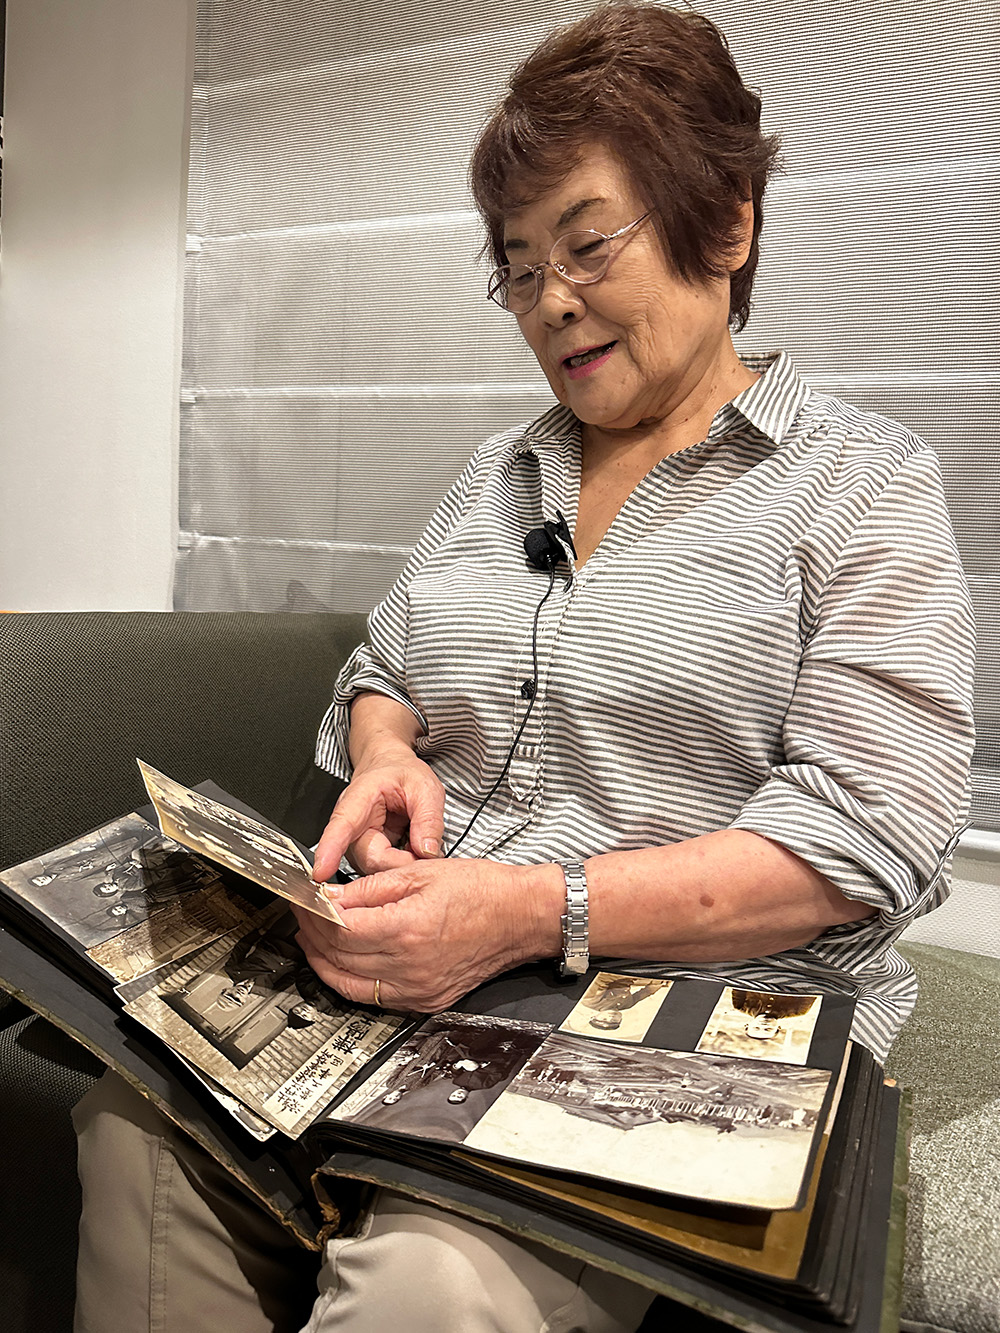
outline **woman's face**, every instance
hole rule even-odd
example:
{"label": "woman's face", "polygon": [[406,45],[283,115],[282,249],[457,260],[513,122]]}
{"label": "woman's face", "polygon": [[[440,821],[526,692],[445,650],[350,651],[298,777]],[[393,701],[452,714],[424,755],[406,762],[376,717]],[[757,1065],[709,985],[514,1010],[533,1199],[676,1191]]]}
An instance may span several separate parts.
{"label": "woman's face", "polygon": [[[652,217],[612,245],[612,260],[605,276],[591,285],[572,284],[547,267],[542,294],[533,310],[516,317],[558,400],[569,407],[582,422],[606,430],[619,431],[684,417],[685,408],[731,373],[735,359],[729,334],[729,280],[688,283],[675,274],[664,255]],[[545,262],[556,239],[568,232],[591,229],[611,235],[646,211],[621,163],[606,147],[598,145],[582,154],[575,169],[555,188],[511,214],[505,221],[504,242],[509,263]],[[575,365],[569,360],[593,349],[602,349],[594,359]],[[744,263],[746,248],[730,257],[731,272]]]}

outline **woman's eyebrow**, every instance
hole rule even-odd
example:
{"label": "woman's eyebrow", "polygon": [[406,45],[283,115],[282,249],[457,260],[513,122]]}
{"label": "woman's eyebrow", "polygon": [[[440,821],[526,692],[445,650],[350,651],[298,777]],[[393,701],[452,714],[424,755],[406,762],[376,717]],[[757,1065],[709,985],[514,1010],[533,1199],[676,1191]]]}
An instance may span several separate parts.
{"label": "woman's eyebrow", "polygon": [[[597,196],[579,200],[568,206],[556,221],[555,225],[558,229],[573,221],[583,213],[594,206],[608,202],[606,198],[601,196]],[[528,249],[526,240],[515,237],[508,238],[504,237],[504,248],[505,252]]]}
{"label": "woman's eyebrow", "polygon": [[596,205],[608,202],[604,197],[593,197],[581,200],[569,206],[558,218],[556,225],[560,227],[574,220],[581,214]]}

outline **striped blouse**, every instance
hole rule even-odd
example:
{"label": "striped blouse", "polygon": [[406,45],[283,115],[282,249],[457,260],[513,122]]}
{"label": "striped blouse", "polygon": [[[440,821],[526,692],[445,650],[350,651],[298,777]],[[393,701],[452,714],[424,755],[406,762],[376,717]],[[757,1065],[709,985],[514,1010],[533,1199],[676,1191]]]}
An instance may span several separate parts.
{"label": "striped blouse", "polygon": [[[461,853],[526,865],[665,844],[726,827],[748,829],[783,844],[828,877],[845,895],[876,907],[875,917],[825,931],[809,945],[762,958],[697,965],[629,964],[632,970],[709,978],[764,990],[842,990],[857,996],[854,1036],[882,1058],[916,999],[916,979],[892,943],[913,919],[941,903],[948,892],[949,855],[963,826],[972,743],[973,621],[933,452],[902,426],[807,388],[785,354],[745,361],[762,377],[717,412],[705,441],[662,459],[639,483],[582,569],[563,562],[537,622],[537,696],[506,776],[462,844]],[[502,433],[482,445],[444,498],[394,587],[369,618],[370,640],[346,664],[321,729],[316,762],[347,777],[348,704],[357,691],[380,691],[412,709],[425,731],[416,748],[446,786],[446,843],[456,839],[499,774],[527,705],[522,686],[532,678],[532,621],[549,579],[525,561],[522,538],[559,509],[574,527],[580,484],[580,425],[568,409],[556,406],[533,423]]]}

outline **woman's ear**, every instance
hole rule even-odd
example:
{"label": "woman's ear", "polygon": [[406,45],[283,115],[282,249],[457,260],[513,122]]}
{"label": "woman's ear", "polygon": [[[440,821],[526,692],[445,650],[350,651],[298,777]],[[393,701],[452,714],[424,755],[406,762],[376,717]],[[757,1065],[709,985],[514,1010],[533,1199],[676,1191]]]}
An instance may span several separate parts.
{"label": "woman's ear", "polygon": [[737,211],[732,232],[733,243],[726,257],[725,264],[730,273],[735,273],[745,264],[749,256],[753,237],[754,215],[754,206],[751,198],[741,201]]}

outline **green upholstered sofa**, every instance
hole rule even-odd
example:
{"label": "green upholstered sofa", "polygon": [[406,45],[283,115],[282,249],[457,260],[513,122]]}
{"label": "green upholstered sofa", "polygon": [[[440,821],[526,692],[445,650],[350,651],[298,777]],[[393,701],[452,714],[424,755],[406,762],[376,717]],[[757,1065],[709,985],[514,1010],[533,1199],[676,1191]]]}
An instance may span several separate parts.
{"label": "green upholstered sofa", "polygon": [[[364,631],[361,616],[321,614],[159,613],[92,613],[0,614],[0,866],[13,864],[144,802],[135,766],[137,754],[189,784],[210,776],[304,840],[314,839],[333,800],[334,784],[311,763],[312,741],[340,665]],[[914,1114],[902,1327],[919,1332],[1000,1333],[1000,960],[924,944],[905,946],[922,982],[917,1011],[892,1053],[888,1070],[913,1092]],[[0,1323],[5,1333],[60,1333],[71,1328],[78,1194],[69,1108],[100,1071],[97,1060],[15,1001],[0,997]],[[643,1330],[694,1328],[696,1322],[656,1303]]]}

